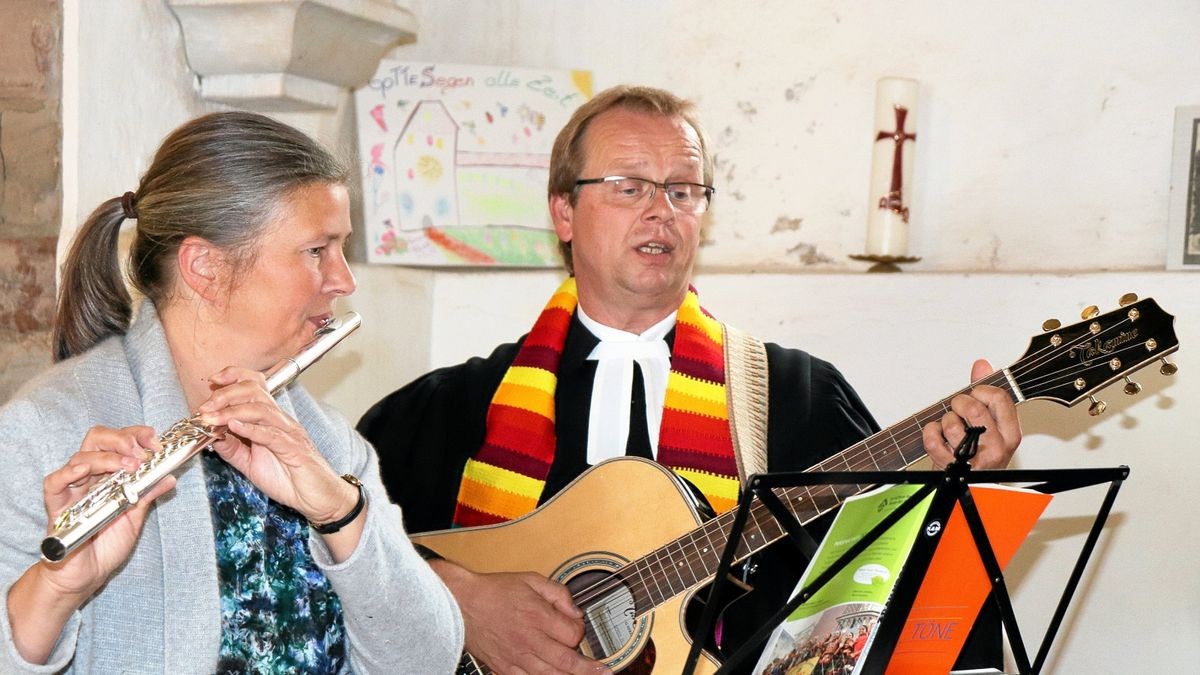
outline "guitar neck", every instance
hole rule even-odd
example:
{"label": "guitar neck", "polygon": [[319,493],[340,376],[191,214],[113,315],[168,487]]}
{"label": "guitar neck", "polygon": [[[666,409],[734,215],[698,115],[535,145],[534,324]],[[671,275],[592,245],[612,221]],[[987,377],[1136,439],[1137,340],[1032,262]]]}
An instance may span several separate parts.
{"label": "guitar neck", "polygon": [[[617,572],[633,594],[640,614],[649,611],[685,591],[706,582],[714,577],[736,514],[731,510],[707,522],[695,530],[626,565]],[[939,419],[950,410],[950,401],[964,389],[871,436],[810,468],[808,472],[853,471],[889,471],[907,468],[925,456],[921,427]],[[798,521],[806,524],[839,507],[848,498],[874,486],[868,485],[819,485],[781,488],[775,493]],[[761,502],[754,502],[735,553],[735,563],[787,536],[783,527]],[[985,384],[1004,389],[1017,404],[1024,400],[1005,369],[993,373],[974,384]]]}

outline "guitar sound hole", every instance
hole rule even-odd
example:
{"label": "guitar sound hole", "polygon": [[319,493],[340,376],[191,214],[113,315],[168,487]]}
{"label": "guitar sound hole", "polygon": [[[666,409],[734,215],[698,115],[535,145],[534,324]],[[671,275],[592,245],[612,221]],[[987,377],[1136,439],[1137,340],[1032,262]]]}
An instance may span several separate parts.
{"label": "guitar sound hole", "polygon": [[585,572],[569,580],[567,584],[584,614],[585,635],[580,648],[589,658],[604,659],[616,654],[629,644],[637,627],[637,609],[633,594],[620,578],[607,572],[594,570]]}

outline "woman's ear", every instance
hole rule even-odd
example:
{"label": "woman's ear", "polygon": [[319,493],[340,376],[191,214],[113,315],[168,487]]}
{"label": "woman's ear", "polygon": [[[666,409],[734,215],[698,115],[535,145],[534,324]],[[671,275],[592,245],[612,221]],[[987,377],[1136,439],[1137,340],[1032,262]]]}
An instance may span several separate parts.
{"label": "woman's ear", "polygon": [[219,291],[224,287],[224,272],[227,268],[222,251],[207,240],[196,236],[189,236],[180,244],[177,255],[179,281],[182,285],[181,289],[210,302],[217,298]]}

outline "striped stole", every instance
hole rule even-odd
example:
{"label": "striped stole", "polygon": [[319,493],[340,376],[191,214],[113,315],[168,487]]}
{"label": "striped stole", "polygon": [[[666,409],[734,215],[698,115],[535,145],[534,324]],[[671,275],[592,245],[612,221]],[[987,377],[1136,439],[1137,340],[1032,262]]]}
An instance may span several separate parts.
{"label": "striped stole", "polygon": [[[453,526],[466,527],[493,524],[515,519],[533,510],[541,497],[557,446],[554,403],[557,375],[567,332],[578,301],[575,278],[571,276],[559,287],[544,308],[492,398],[487,415],[487,429],[482,448],[466,462],[456,507]],[[694,288],[690,287],[678,312],[656,461],[697,486],[719,514],[735,506],[739,488],[727,407],[722,325],[701,307]]]}

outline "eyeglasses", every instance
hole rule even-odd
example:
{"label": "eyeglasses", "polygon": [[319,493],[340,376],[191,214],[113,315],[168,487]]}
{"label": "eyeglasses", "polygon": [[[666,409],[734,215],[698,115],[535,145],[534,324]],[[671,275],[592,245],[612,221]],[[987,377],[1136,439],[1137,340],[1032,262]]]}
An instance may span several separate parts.
{"label": "eyeglasses", "polygon": [[652,201],[658,188],[662,189],[673,206],[680,211],[696,214],[703,213],[708,207],[715,189],[711,186],[689,182],[672,182],[660,183],[644,178],[620,176],[608,176],[599,178],[581,179],[574,182],[577,188],[584,185],[597,184],[604,185],[602,194],[605,200],[616,206],[632,208],[642,207]]}

